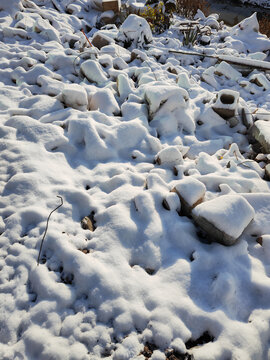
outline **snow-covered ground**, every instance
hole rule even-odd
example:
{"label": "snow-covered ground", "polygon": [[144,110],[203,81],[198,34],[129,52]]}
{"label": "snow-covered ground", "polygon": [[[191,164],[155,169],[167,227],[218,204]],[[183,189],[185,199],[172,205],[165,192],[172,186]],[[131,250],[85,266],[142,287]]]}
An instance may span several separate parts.
{"label": "snow-covered ground", "polygon": [[[269,155],[260,149],[254,156],[249,129],[257,119],[266,130],[265,138],[269,140],[270,102],[270,75],[256,70],[244,75],[225,61],[219,63],[213,58],[172,53],[168,50],[183,50],[182,39],[177,23],[164,34],[153,36],[146,22],[134,16],[129,18],[120,29],[111,26],[99,31],[93,27],[101,14],[85,1],[0,0],[0,119],[1,203],[0,218],[0,358],[8,360],[135,359],[257,360],[270,358],[270,187],[265,175],[265,165],[270,162]],[[200,13],[200,23],[211,27],[211,34],[201,38],[204,45],[196,44],[191,50],[206,54],[240,58],[255,64],[267,60],[270,40],[259,32],[255,15],[232,28],[220,25],[215,14],[206,18]],[[90,47],[82,32],[82,27],[91,41],[99,35],[110,44],[99,49]],[[61,202],[62,197],[63,205],[51,215],[38,267],[37,260],[48,216]]]}

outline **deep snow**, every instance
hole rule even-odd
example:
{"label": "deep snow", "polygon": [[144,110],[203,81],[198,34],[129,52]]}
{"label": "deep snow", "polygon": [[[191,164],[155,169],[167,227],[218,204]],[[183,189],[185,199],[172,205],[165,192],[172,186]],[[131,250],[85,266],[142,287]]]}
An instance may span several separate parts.
{"label": "deep snow", "polygon": [[[1,196],[0,205],[0,359],[35,359],[40,360],[57,359],[145,359],[144,346],[151,348],[151,360],[165,359],[167,354],[192,354],[196,360],[269,359],[270,297],[270,185],[264,178],[264,167],[270,156],[260,154],[252,161],[253,152],[247,133],[254,120],[270,121],[270,75],[257,71],[243,75],[226,63],[217,64],[215,59],[169,53],[169,49],[182,50],[182,36],[175,26],[160,36],[152,36],[146,23],[133,17],[119,30],[109,26],[99,32],[111,38],[111,43],[100,50],[90,48],[80,29],[84,28],[90,40],[98,30],[93,27],[100,13],[83,0],[41,1],[0,0],[0,7],[0,98]],[[196,45],[193,50],[244,59],[265,60],[270,47],[270,40],[256,31],[258,27],[255,15],[233,28],[219,25],[216,15],[206,18],[200,13],[201,24],[212,25],[210,44],[206,46]],[[234,245],[229,247],[204,239],[191,217],[181,216],[181,203],[174,187],[190,204],[202,197],[201,209],[207,208],[205,215],[224,230],[237,237],[243,233]],[[213,108],[220,90],[238,95],[233,108],[234,123],[224,120]],[[42,251],[41,264],[37,266],[38,254],[48,215],[59,203],[58,195],[63,198],[63,206],[52,215]],[[91,231],[82,227],[81,222],[87,215],[94,226]],[[206,333],[204,343],[196,347],[190,340],[196,340]],[[130,31],[131,46],[128,50],[122,47]],[[237,204],[232,217],[230,199],[237,199]],[[222,218],[222,198],[227,210]],[[144,39],[151,42],[144,47]]]}

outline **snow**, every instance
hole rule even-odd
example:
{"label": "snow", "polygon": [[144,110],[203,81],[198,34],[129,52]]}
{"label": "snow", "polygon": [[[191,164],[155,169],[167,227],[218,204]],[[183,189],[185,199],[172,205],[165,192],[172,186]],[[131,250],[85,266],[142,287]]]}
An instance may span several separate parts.
{"label": "snow", "polygon": [[[270,76],[259,67],[269,68],[269,39],[258,32],[255,15],[232,29],[220,23],[216,15],[205,16],[198,12],[200,26],[212,26],[208,37],[209,45],[196,44],[189,49],[182,47],[183,35],[174,26],[156,37],[145,20],[133,14],[118,28],[110,23],[100,30],[95,26],[101,15],[98,2],[72,1],[0,1],[0,55],[0,192],[0,359],[61,359],[95,360],[106,358],[114,360],[131,359],[143,360],[145,347],[149,348],[151,359],[194,356],[194,360],[213,359],[269,359],[270,234],[270,186],[264,175],[270,156],[253,141],[251,128],[254,122],[267,137],[270,117]],[[227,248],[219,243],[210,243],[194,220],[196,211],[213,223],[218,228],[239,240]],[[224,93],[233,97],[234,125],[213,110],[214,101]],[[229,60],[260,66],[249,73],[228,64]],[[89,46],[81,28],[92,43],[94,37],[104,36],[108,44],[99,48]],[[223,61],[196,55],[176,54],[168,50],[183,50],[219,56]],[[38,266],[37,260],[49,213],[62,203],[59,195],[64,203],[51,215]],[[92,222],[92,229],[81,226],[85,216]],[[202,337],[204,343],[189,347]],[[212,341],[202,335],[208,332]]]}

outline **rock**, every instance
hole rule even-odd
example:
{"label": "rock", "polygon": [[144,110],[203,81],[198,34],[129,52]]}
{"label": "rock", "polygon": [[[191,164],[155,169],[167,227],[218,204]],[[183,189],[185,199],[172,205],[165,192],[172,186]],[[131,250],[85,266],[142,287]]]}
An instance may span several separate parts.
{"label": "rock", "polygon": [[104,34],[100,33],[102,32],[98,32],[94,34],[92,41],[92,45],[100,49],[105,46],[109,45],[114,42],[113,41],[112,39]]}
{"label": "rock", "polygon": [[215,17],[210,15],[206,20],[205,22],[205,26],[208,26],[213,29],[219,30],[220,26],[219,23]]}
{"label": "rock", "polygon": [[174,192],[170,192],[164,199],[162,204],[165,209],[169,211],[171,211],[175,210],[178,212],[180,212],[181,206],[180,200],[178,195]]}
{"label": "rock", "polygon": [[63,102],[67,107],[71,107],[75,109],[83,111],[87,110],[88,102],[87,94],[85,89],[81,86],[77,84],[65,84],[64,88],[60,96]]}
{"label": "rock", "polygon": [[168,89],[168,86],[162,85],[151,85],[146,88],[145,93],[145,99],[149,106],[149,112],[150,118],[164,105],[166,105],[172,101],[174,105],[176,102],[179,106],[184,108],[186,106],[186,102],[189,98],[188,92],[184,89],[177,86],[171,85]]}
{"label": "rock", "polygon": [[142,62],[147,60],[147,55],[145,53],[138,49],[133,49],[131,53],[130,62],[134,61],[136,59],[140,60]]}
{"label": "rock", "polygon": [[266,164],[265,171],[265,176],[266,180],[270,181],[270,164],[268,164],[267,166]]}
{"label": "rock", "polygon": [[215,112],[217,113],[226,120],[235,116],[236,115],[236,111],[238,107],[239,97],[239,93],[236,91],[231,90],[227,89],[224,89],[218,92],[216,100],[212,107]]}
{"label": "rock", "polygon": [[83,229],[88,230],[92,231],[91,232],[95,231],[96,227],[95,224],[96,222],[94,218],[94,212],[92,212],[89,216],[85,216],[81,221],[81,225]]}
{"label": "rock", "polygon": [[106,25],[113,24],[115,21],[117,17],[117,16],[113,10],[107,10],[109,11],[105,11],[100,15],[99,20],[100,25],[102,25],[102,27]]}
{"label": "rock", "polygon": [[184,215],[190,215],[192,209],[202,202],[205,194],[206,188],[204,184],[203,183],[196,179],[191,177],[188,177],[181,180],[175,185],[171,191],[171,192],[175,192],[179,196],[181,203],[181,214]]}
{"label": "rock", "polygon": [[243,108],[242,106],[241,114],[241,118],[242,122],[246,127],[248,130],[253,124],[253,116],[251,112],[249,111],[248,107],[244,106]]}
{"label": "rock", "polygon": [[81,66],[81,71],[83,75],[87,78],[89,82],[94,82],[98,84],[98,85],[102,84],[108,80],[106,74],[102,68],[100,64],[93,60],[88,60],[84,62],[83,62]]}
{"label": "rock", "polygon": [[94,93],[91,97],[90,103],[89,104],[90,110],[98,110],[109,116],[115,115],[119,114],[120,110],[119,106],[117,102],[111,89],[107,88],[103,88]]}
{"label": "rock", "polygon": [[205,46],[210,44],[211,39],[210,36],[206,35],[202,35],[199,41],[201,45]]}
{"label": "rock", "polygon": [[215,241],[228,246],[234,244],[254,217],[255,211],[245,198],[237,194],[223,195],[211,200],[205,202],[199,205],[194,209],[192,211],[192,216],[197,224],[206,232],[210,240]]}
{"label": "rock", "polygon": [[175,13],[176,11],[176,1],[174,0],[169,0],[165,2],[165,12],[168,13]]}
{"label": "rock", "polygon": [[119,30],[118,40],[123,42],[126,47],[129,47],[132,43],[134,47],[141,47],[151,42],[152,40],[152,34],[150,26],[145,19],[134,14],[129,15],[121,26]]}
{"label": "rock", "polygon": [[183,160],[182,154],[177,146],[169,146],[159,151],[155,158],[156,163],[160,165],[165,164],[175,165],[180,164],[184,161]]}
{"label": "rock", "polygon": [[264,148],[265,152],[270,153],[270,121],[258,120],[254,123],[254,124],[251,129],[251,134],[260,144],[263,148]]}

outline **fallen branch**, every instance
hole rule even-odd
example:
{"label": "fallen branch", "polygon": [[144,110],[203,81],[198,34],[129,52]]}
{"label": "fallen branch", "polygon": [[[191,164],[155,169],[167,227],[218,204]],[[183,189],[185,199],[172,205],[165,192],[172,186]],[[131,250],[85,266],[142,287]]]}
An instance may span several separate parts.
{"label": "fallen branch", "polygon": [[49,221],[52,214],[54,212],[58,209],[63,205],[63,200],[61,196],[57,195],[58,199],[59,197],[61,201],[61,204],[56,207],[56,208],[51,211],[47,219],[47,222],[44,234],[41,242],[38,258],[37,263],[37,267],[39,264],[39,262],[41,253],[44,240],[47,233]]}
{"label": "fallen branch", "polygon": [[171,53],[181,54],[186,55],[190,55],[204,57],[213,58],[218,60],[219,61],[224,61],[231,64],[235,65],[239,65],[248,67],[253,68],[264,71],[270,71],[270,62],[268,62],[260,60],[256,60],[247,58],[243,58],[227,55],[211,55],[203,53],[190,51],[178,50],[169,49],[168,51]]}
{"label": "fallen branch", "polygon": [[86,35],[83,29],[81,29],[81,31],[85,37],[87,41],[91,48],[92,47],[94,46],[92,44]]}

